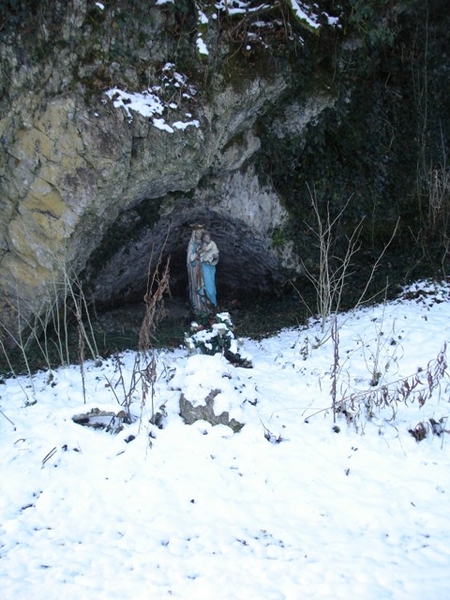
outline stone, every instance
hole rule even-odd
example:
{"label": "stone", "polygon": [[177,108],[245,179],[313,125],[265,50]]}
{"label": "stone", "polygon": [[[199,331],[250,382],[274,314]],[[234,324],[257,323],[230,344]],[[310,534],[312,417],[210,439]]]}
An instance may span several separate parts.
{"label": "stone", "polygon": [[183,419],[185,423],[190,425],[199,420],[203,420],[213,425],[224,425],[228,426],[236,433],[240,431],[243,428],[244,424],[239,422],[235,419],[230,417],[228,411],[223,411],[220,415],[216,415],[214,411],[214,399],[221,391],[217,389],[212,389],[206,397],[203,404],[197,404],[195,405],[186,398],[183,393],[180,396],[179,405],[180,403],[180,415]]}
{"label": "stone", "polygon": [[97,408],[93,408],[87,412],[74,415],[71,420],[77,424],[95,429],[101,429],[112,434],[116,434],[123,430],[125,424],[130,424],[130,418],[123,409],[117,412],[111,411],[101,410]]}

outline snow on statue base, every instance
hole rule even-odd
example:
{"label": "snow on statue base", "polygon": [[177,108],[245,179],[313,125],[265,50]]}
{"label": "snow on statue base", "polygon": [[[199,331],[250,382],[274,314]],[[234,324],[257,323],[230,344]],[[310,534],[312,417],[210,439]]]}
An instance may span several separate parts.
{"label": "snow on statue base", "polygon": [[223,354],[228,361],[234,365],[246,368],[251,368],[252,364],[250,359],[241,355],[238,351],[238,342],[233,332],[233,325],[228,312],[222,312],[209,319],[209,325],[205,326],[197,322],[191,322],[191,330],[189,334],[185,334],[184,342],[190,352],[200,351],[202,354],[212,355],[219,353]]}

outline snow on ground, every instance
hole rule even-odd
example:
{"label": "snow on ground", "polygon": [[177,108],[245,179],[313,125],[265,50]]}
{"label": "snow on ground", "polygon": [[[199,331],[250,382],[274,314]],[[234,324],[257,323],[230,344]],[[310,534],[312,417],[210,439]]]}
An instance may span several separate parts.
{"label": "snow on ground", "polygon": [[[138,394],[130,409],[137,420],[115,435],[75,423],[71,417],[95,408],[117,412],[135,360],[132,352],[122,354],[120,370],[113,358],[104,360],[102,366],[86,365],[87,405],[84,401],[78,366],[1,382],[0,389],[0,455],[2,490],[0,501],[0,583],[2,599],[96,599],[297,600],[302,599],[423,600],[448,597],[450,586],[450,460],[448,375],[444,376],[428,398],[426,393],[439,356],[450,336],[450,286],[421,283],[394,302],[358,310],[340,317],[336,400],[367,390],[377,400],[383,389],[392,400],[416,381],[426,400],[421,408],[418,394],[368,416],[356,405],[334,421],[330,405],[334,351],[331,339],[314,349],[319,324],[312,321],[308,328],[286,331],[260,342],[244,339],[241,352],[251,357],[253,368],[234,367],[221,356],[189,356],[184,348],[158,353],[154,404],[167,412],[162,430],[150,424],[151,397],[142,405]],[[218,407],[246,424],[238,434],[222,424],[213,427],[202,420],[186,426],[177,411],[181,391],[200,402],[213,388],[219,390]],[[426,437],[418,442],[409,432],[422,423]],[[445,430],[432,432],[431,418]],[[378,386],[369,385],[375,372]]]}

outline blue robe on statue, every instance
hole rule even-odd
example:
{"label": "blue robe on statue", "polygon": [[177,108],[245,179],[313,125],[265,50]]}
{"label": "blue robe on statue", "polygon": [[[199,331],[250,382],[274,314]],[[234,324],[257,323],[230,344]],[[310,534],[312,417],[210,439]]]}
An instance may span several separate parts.
{"label": "blue robe on statue", "polygon": [[217,299],[215,281],[215,273],[216,269],[215,265],[207,263],[202,263],[202,267],[204,283],[204,289],[200,292],[203,296],[205,293],[209,301],[215,306],[217,306]]}

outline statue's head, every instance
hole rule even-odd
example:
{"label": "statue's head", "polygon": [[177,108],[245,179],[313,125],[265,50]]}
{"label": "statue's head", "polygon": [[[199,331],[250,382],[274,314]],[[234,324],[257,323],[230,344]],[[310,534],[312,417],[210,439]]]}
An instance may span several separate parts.
{"label": "statue's head", "polygon": [[195,225],[191,225],[191,226],[193,230],[193,234],[197,240],[201,240],[205,230],[204,229],[204,225],[202,224],[193,224]]}

